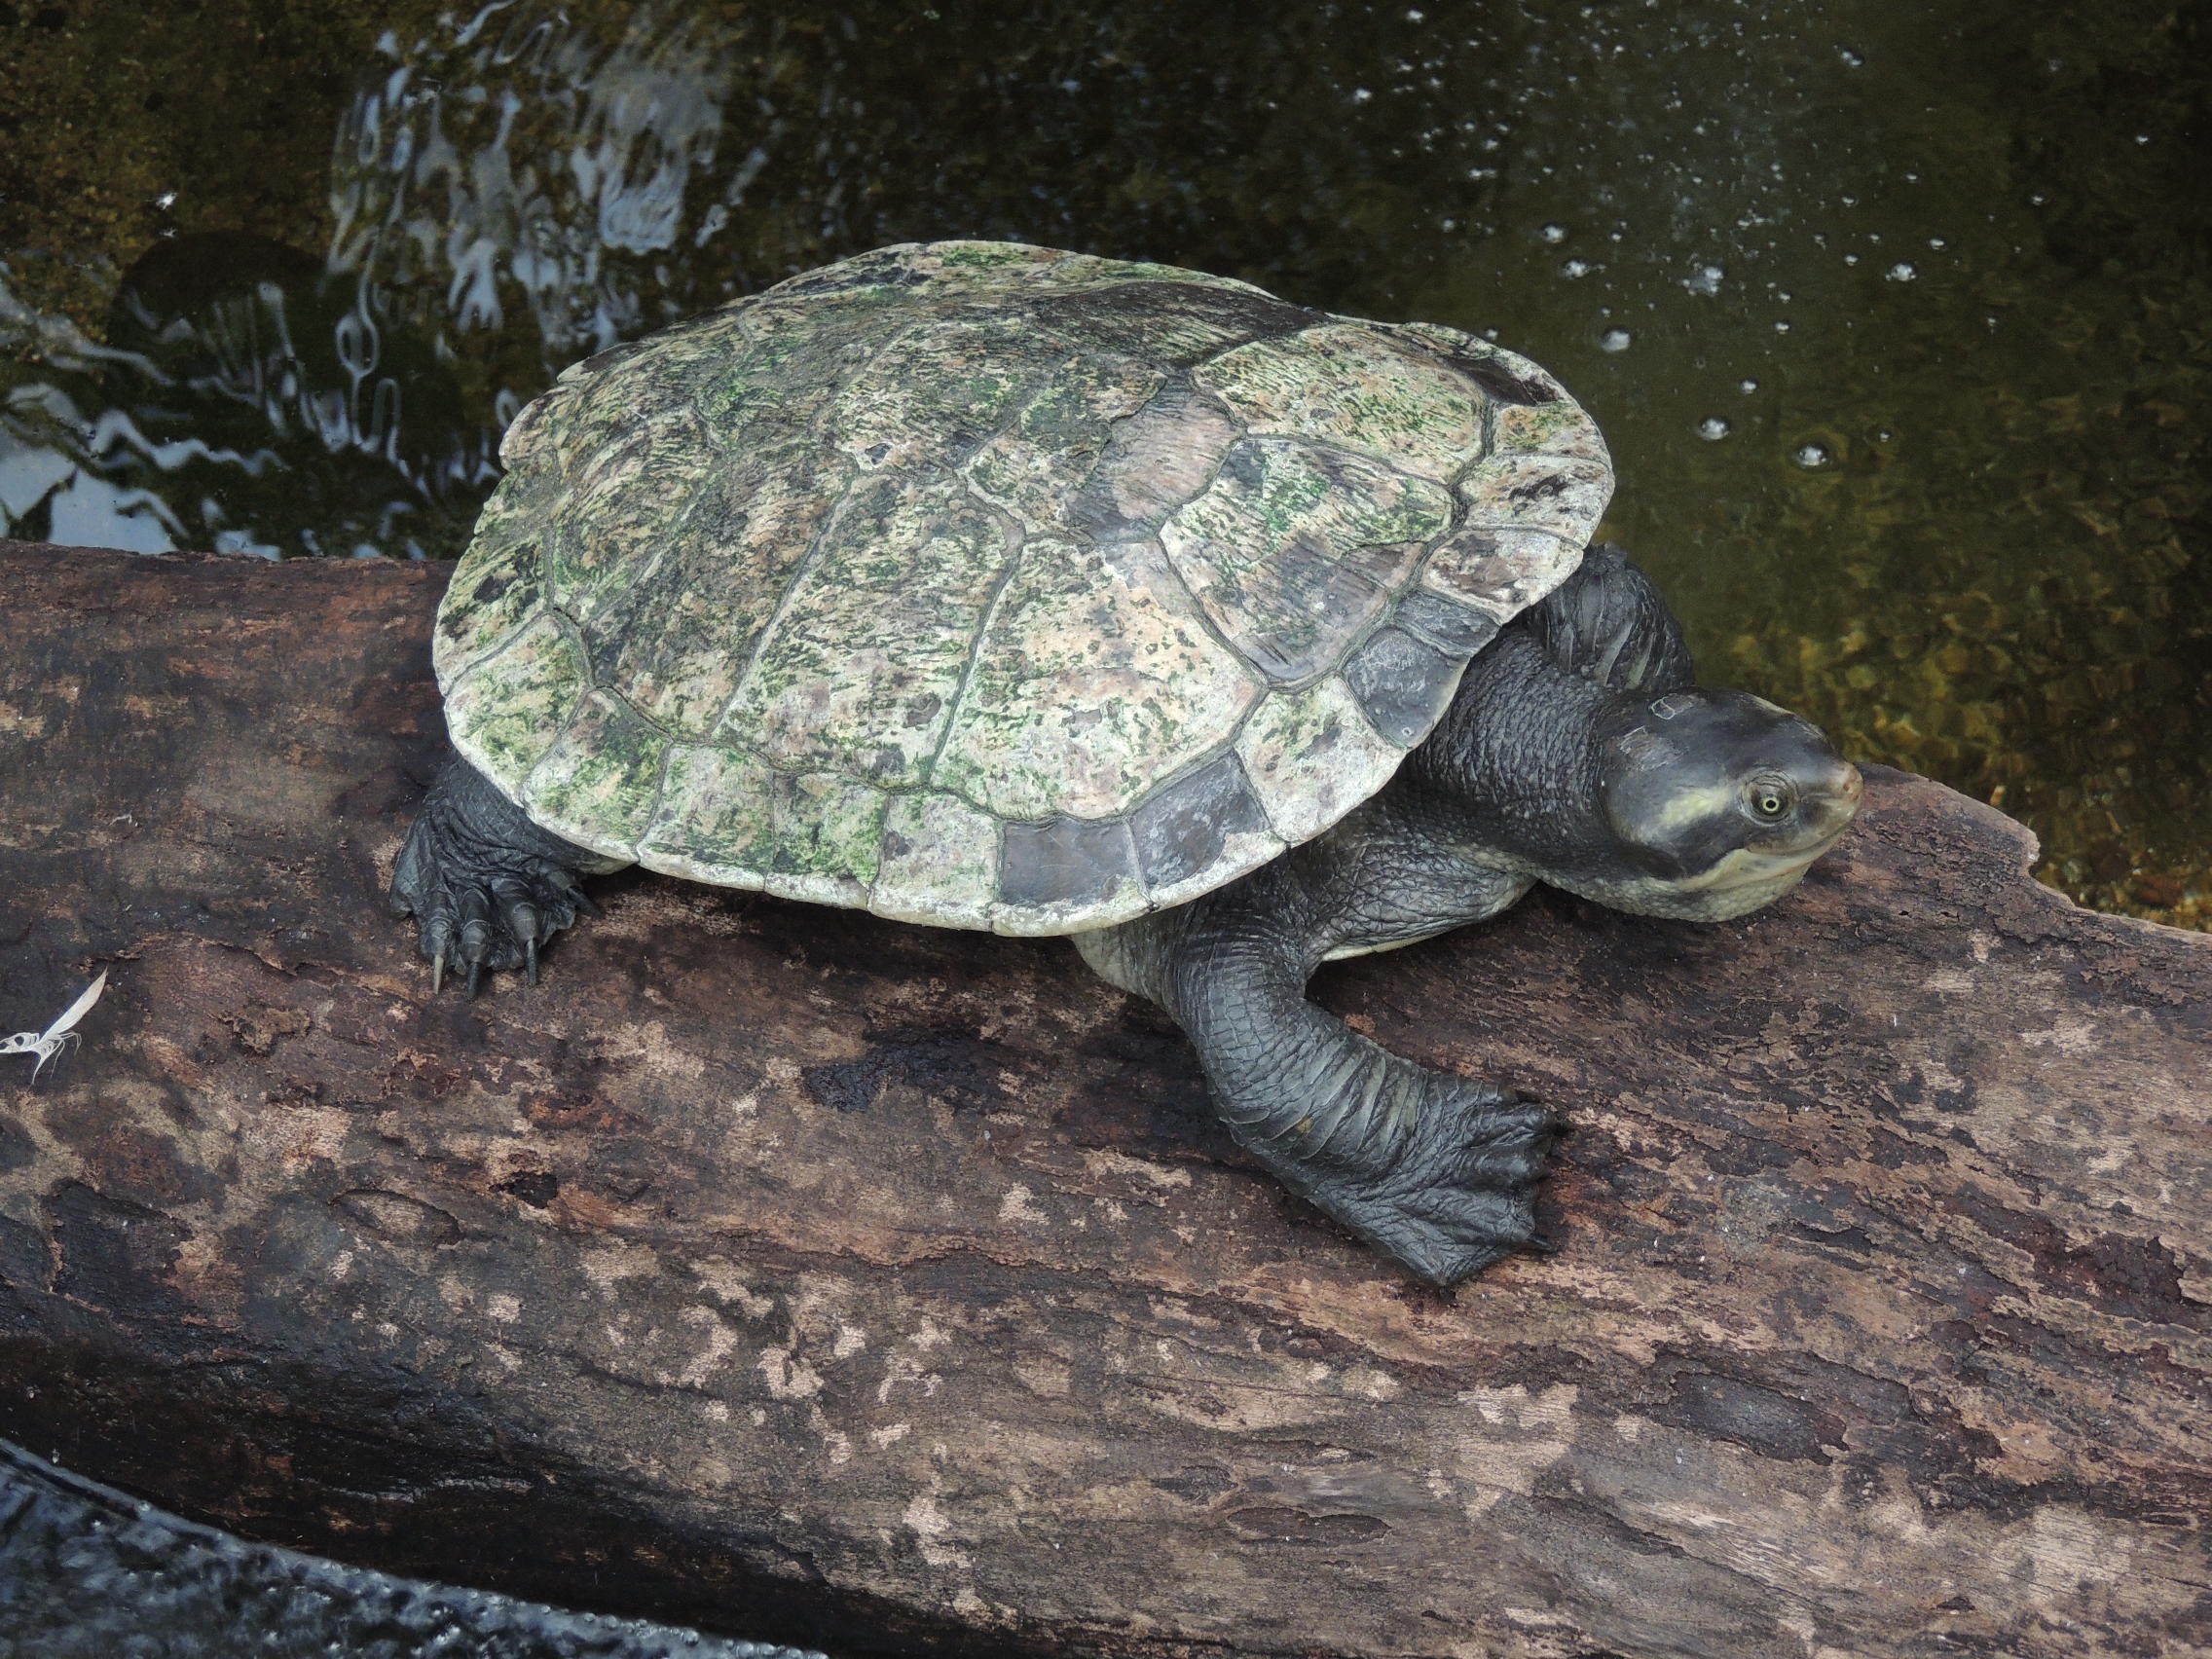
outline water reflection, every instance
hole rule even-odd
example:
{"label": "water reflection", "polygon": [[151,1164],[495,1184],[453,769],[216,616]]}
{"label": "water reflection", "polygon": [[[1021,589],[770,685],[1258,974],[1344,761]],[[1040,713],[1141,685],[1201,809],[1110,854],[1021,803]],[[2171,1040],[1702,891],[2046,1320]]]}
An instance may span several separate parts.
{"label": "water reflection", "polygon": [[[1202,266],[1345,312],[1432,318],[1492,333],[1559,371],[1605,425],[1623,479],[1609,527],[1661,574],[1710,667],[1820,717],[1859,755],[1928,770],[2029,819],[2052,843],[2050,872],[2091,899],[2191,919],[2212,856],[2212,543],[2207,338],[2206,65],[2175,13],[2136,0],[2095,17],[2056,0],[1581,3],[1281,7],[1243,18],[1198,5],[774,8],[507,0],[445,18],[391,0],[340,69],[322,221],[271,240],[202,236],[115,250],[111,315],[62,315],[0,263],[0,513],[16,533],[141,547],[212,544],[277,552],[456,552],[508,415],[568,361],[824,260],[910,236],[1001,236]],[[228,232],[221,202],[201,200],[196,231]]]}

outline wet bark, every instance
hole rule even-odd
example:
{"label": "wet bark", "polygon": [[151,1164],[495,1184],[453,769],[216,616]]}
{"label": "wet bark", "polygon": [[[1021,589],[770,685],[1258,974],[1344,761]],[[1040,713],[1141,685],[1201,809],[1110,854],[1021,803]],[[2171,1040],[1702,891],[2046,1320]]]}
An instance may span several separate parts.
{"label": "wet bark", "polygon": [[10,545],[0,561],[0,1032],[41,1027],[103,966],[111,979],[75,1053],[0,1074],[0,1434],[205,1521],[384,1567],[864,1653],[957,1638],[964,1653],[1640,1654],[2183,1653],[2212,1648],[2212,940],[2082,911],[2029,880],[2023,830],[1931,783],[1876,770],[1862,822],[1789,900],[1716,928],[1638,920],[1541,895],[1496,924],[1324,973],[1319,998],[1402,1053],[1517,1082],[1574,1121],[1542,1223],[1562,1253],[1502,1265],[1449,1301],[1421,1291],[1271,1185],[1211,1123],[1189,1050],[1164,1019],[1088,977],[1067,945],[935,931],[629,874],[600,884],[607,913],[552,949],[543,985],[438,998],[380,893],[441,735],[424,645],[440,569],[124,555]]}

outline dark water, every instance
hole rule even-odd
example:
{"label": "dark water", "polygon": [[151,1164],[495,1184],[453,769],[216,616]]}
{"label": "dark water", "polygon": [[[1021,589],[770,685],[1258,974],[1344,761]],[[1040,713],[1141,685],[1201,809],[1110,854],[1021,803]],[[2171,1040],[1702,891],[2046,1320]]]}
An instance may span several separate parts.
{"label": "dark water", "polygon": [[1811,712],[1859,755],[1933,773],[2025,819],[2046,838],[2046,876],[2091,902],[2201,926],[2212,920],[2212,4],[1665,0],[1492,5],[630,6],[517,0],[481,6],[6,1],[0,33],[0,533],[141,548],[213,546],[280,554],[451,556],[493,479],[501,424],[568,361],[810,266],[893,240],[1003,237],[1210,268],[1340,311],[1488,330],[1559,372],[1606,427],[1622,479],[1609,526],[1668,585],[1708,672]]}

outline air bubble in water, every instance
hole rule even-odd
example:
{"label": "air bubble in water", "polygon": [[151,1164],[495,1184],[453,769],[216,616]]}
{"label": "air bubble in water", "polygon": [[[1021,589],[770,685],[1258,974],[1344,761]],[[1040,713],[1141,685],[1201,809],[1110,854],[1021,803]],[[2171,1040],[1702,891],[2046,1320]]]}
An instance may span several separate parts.
{"label": "air bubble in water", "polygon": [[1799,466],[1811,469],[1825,467],[1832,462],[1832,453],[1825,446],[1816,442],[1809,442],[1800,446],[1793,454],[1792,459]]}
{"label": "air bubble in water", "polygon": [[1611,354],[1627,350],[1633,342],[1633,335],[1628,329],[1616,326],[1606,329],[1601,334],[1599,342],[1602,350]]}
{"label": "air bubble in water", "polygon": [[1547,244],[1557,244],[1565,240],[1568,233],[1567,227],[1557,222],[1551,222],[1542,226],[1539,232],[1540,239]]}
{"label": "air bubble in water", "polygon": [[1899,261],[1889,269],[1885,275],[1888,280],[1902,282],[1915,279],[1918,274],[1915,266],[1908,262]]}
{"label": "air bubble in water", "polygon": [[1725,420],[1716,416],[1711,416],[1702,421],[1696,428],[1699,436],[1709,441],[1717,441],[1726,437],[1730,430],[1730,424]]}

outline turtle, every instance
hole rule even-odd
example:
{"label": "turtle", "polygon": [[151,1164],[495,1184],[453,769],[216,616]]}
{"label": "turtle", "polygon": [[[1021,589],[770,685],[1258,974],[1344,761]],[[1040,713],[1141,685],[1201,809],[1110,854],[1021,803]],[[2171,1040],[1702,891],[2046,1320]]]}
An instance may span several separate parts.
{"label": "turtle", "polygon": [[520,968],[535,985],[543,942],[592,909],[580,879],[626,866],[936,926],[1065,937],[1106,981],[1161,1006],[1188,1035],[1228,1132],[1284,1185],[1431,1285],[1449,1286],[1537,1238],[1533,1198],[1562,1122],[1527,1092],[1411,1062],[1349,1029],[1304,994],[1320,962],[1408,944],[1497,914],[1540,882],[1630,913],[1714,921],[1743,914],[1786,893],[1853,819],[1862,780],[1817,726],[1750,693],[1699,686],[1681,629],[1650,578],[1596,532],[1614,481],[1602,433],[1558,380],[1525,356],[1456,328],[1341,316],[1190,269],[1013,243],[960,240],[893,245],[819,269],[571,366],[506,429],[503,467],[436,614],[432,651],[451,745],[394,863],[391,905],[416,920],[432,979]]}

